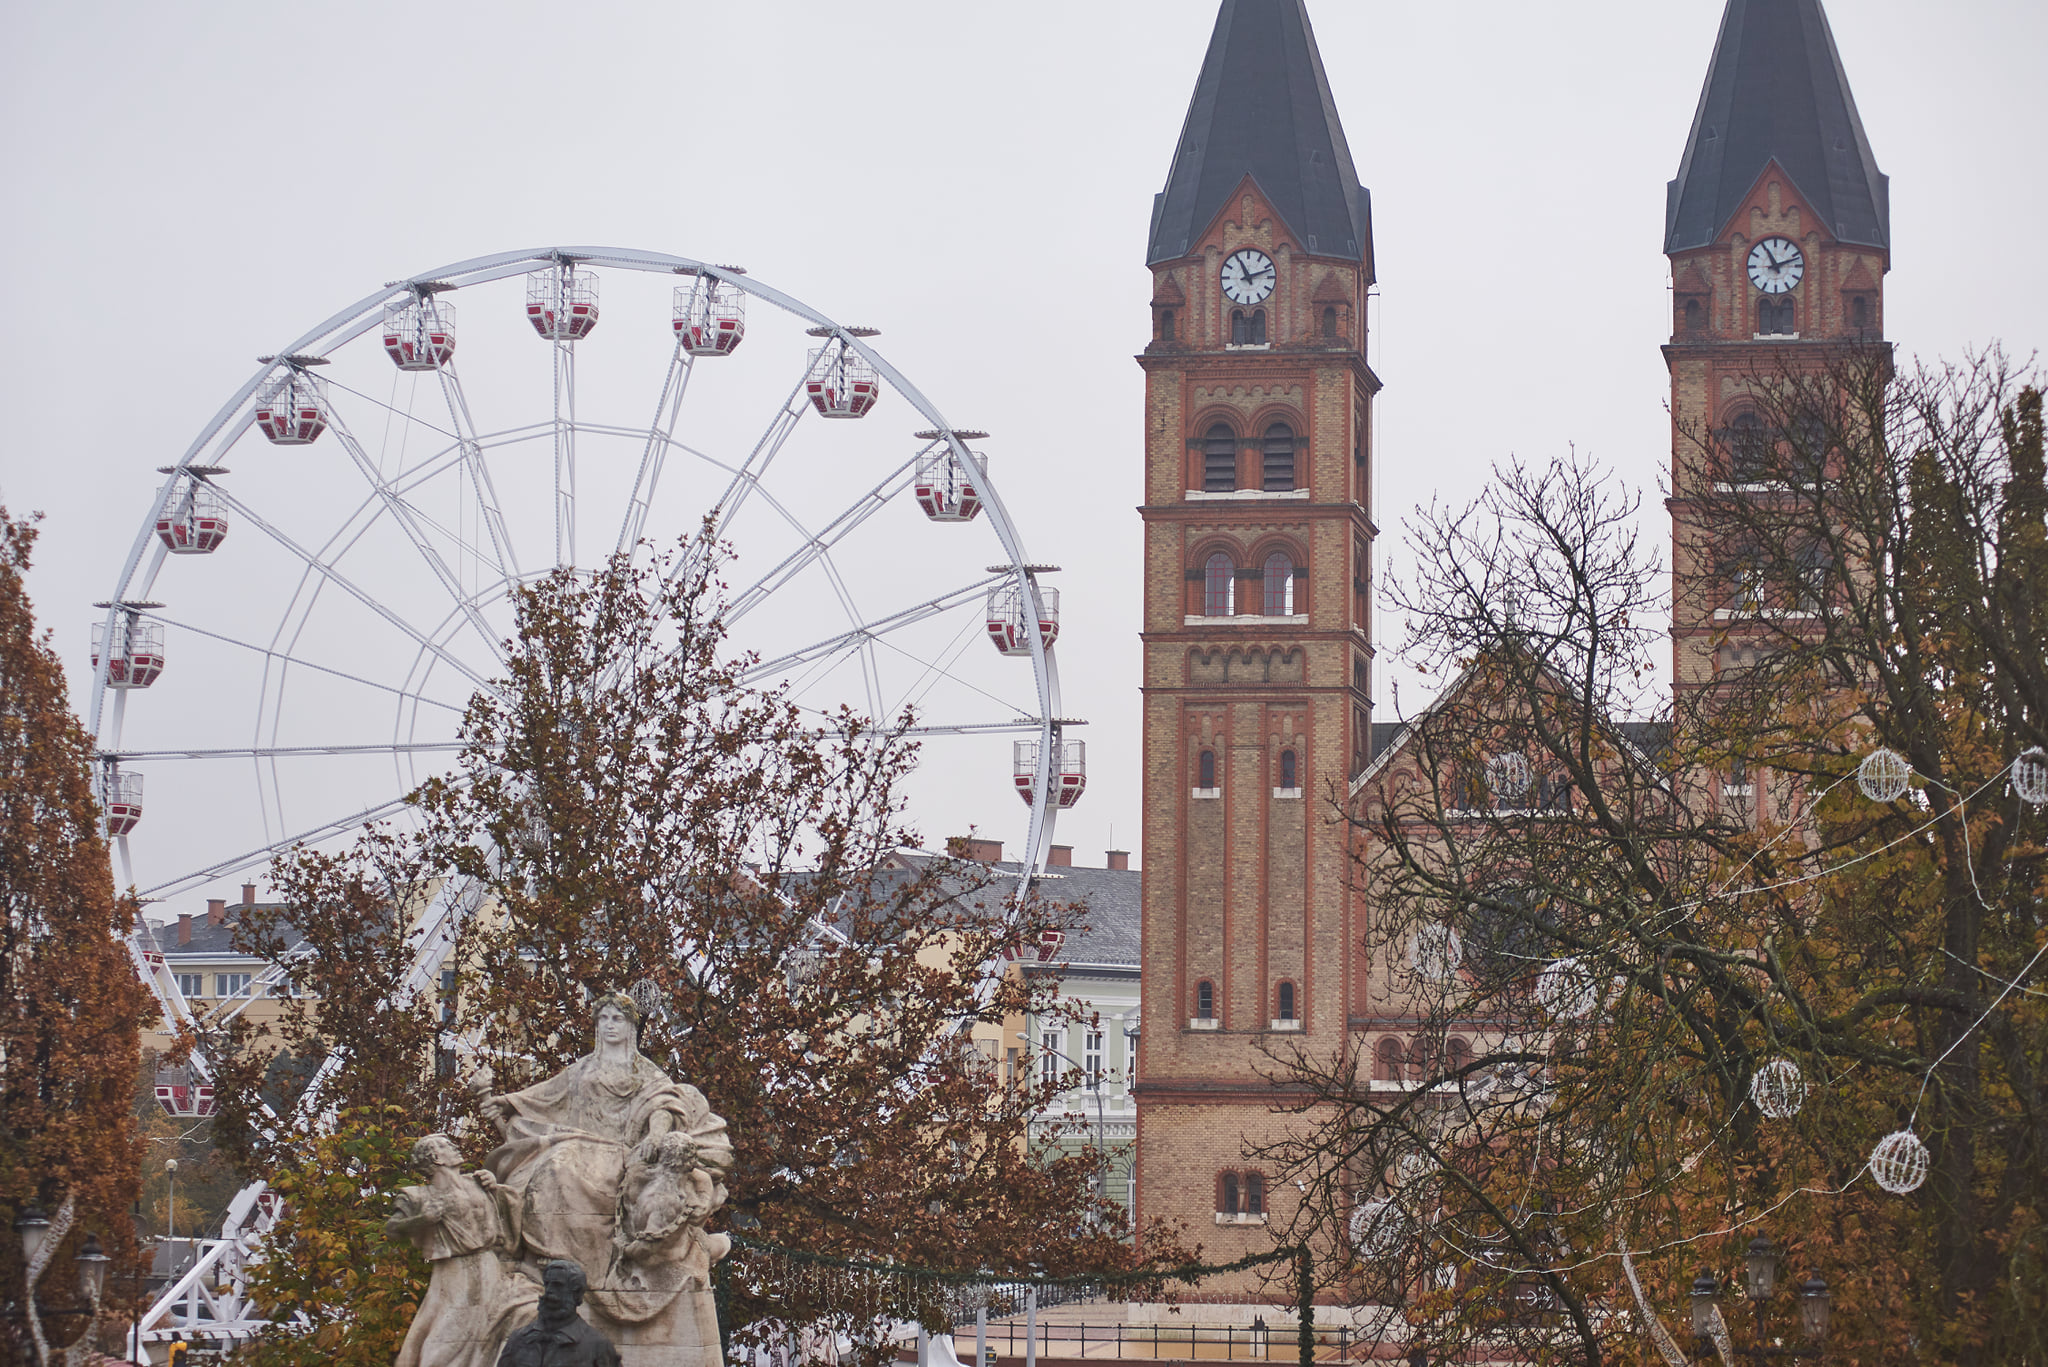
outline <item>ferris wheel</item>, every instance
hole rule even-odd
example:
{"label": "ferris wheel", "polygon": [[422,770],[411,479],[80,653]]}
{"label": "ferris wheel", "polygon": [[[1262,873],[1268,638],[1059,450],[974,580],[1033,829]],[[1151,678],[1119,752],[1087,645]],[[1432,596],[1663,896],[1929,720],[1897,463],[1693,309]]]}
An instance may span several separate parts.
{"label": "ferris wheel", "polygon": [[1056,814],[1085,788],[1085,749],[1062,714],[1054,653],[1059,603],[998,493],[990,460],[871,345],[874,330],[844,326],[735,268],[652,252],[574,247],[477,257],[384,285],[268,356],[162,476],[93,631],[90,723],[99,745],[101,797],[122,880],[147,898],[169,899],[262,865],[293,844],[342,841],[366,822],[403,815],[407,793],[454,762],[464,707],[502,675],[515,589],[561,567],[599,567],[617,552],[644,556],[705,524],[730,546],[728,640],[750,683],[777,687],[822,725],[843,705],[885,724],[912,708],[923,760],[912,780],[912,814],[987,810],[987,792],[1011,788],[1028,809],[1020,860],[1025,883],[1044,867]]}

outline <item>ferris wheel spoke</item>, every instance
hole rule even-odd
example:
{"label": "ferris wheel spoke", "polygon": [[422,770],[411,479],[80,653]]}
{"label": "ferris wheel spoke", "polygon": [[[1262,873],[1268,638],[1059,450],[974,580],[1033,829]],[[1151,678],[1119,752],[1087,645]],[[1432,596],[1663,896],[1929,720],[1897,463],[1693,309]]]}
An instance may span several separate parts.
{"label": "ferris wheel spoke", "polygon": [[[419,645],[431,650],[452,668],[480,687],[489,688],[488,680],[465,661],[432,642],[414,626],[357,585],[337,568],[305,548],[243,503],[222,491],[221,500],[239,517],[245,519],[303,562],[309,572],[323,582],[335,585]],[[290,659],[287,654],[267,651],[278,654],[280,659]]]}
{"label": "ferris wheel spoke", "polygon": [[436,368],[462,454],[462,459],[469,472],[480,514],[493,547],[500,575],[518,576],[520,572],[515,549],[505,522],[493,479],[478,438],[476,426],[458,374],[451,365]]}
{"label": "ferris wheel spoke", "polygon": [[465,745],[461,741],[440,742],[304,745],[290,746],[107,751],[101,753],[101,758],[129,761],[232,759],[265,759],[300,756],[445,752],[461,751]]}
{"label": "ferris wheel spoke", "polygon": [[713,535],[722,537],[751,492],[761,491],[760,481],[803,415],[811,406],[806,398],[804,379],[800,377],[784,404],[777,412],[713,508],[714,520]]}
{"label": "ferris wheel spoke", "polygon": [[336,436],[347,450],[387,512],[412,542],[416,550],[453,601],[465,608],[472,628],[484,644],[496,654],[501,650],[499,641],[479,613],[469,606],[469,598],[442,556],[422,530],[420,513],[410,502],[401,497],[386,483],[375,464],[336,413],[332,426]]}
{"label": "ferris wheel spoke", "polygon": [[982,597],[991,586],[1003,582],[1003,576],[994,576],[959,588],[849,629],[795,650],[750,666],[740,674],[742,683],[755,684],[772,676],[851,649],[861,642],[905,629],[958,608]]}
{"label": "ferris wheel spoke", "polygon": [[146,615],[148,620],[158,621],[183,633],[190,633],[263,655],[284,667],[308,670],[408,699],[417,704],[441,708],[458,715],[465,710],[464,706],[426,697],[416,692],[373,680],[299,657],[273,647],[263,646],[156,613]]}
{"label": "ferris wheel spoke", "polygon": [[[1003,698],[952,672],[952,667],[979,633],[968,634],[979,623],[970,622],[956,642],[950,658],[943,663],[927,660],[903,648],[882,634],[868,638],[872,645],[888,649],[923,668],[924,672],[911,687],[923,684],[925,694],[941,679],[948,680],[998,705],[1022,712],[1028,710],[1007,699]],[[906,696],[905,706],[912,701]]]}
{"label": "ferris wheel spoke", "polygon": [[679,334],[656,409],[614,553],[628,555],[641,539],[654,495],[661,476],[666,455],[694,368],[694,358],[684,345],[684,338]]}
{"label": "ferris wheel spoke", "polygon": [[[857,499],[852,505],[771,570],[732,598],[727,611],[727,621],[736,621],[781,588],[852,533],[911,484],[918,458],[914,456]],[[779,503],[763,494],[794,527],[797,521]]]}
{"label": "ferris wheel spoke", "polygon": [[558,568],[575,565],[575,537],[576,465],[575,440],[575,355],[573,342],[557,339],[552,344],[554,356],[554,450],[556,564]]}
{"label": "ferris wheel spoke", "polygon": [[145,900],[167,900],[191,891],[217,879],[269,861],[280,850],[300,844],[311,844],[356,827],[378,821],[408,806],[407,797],[398,797],[301,831],[282,840],[269,843],[141,891],[138,895]]}

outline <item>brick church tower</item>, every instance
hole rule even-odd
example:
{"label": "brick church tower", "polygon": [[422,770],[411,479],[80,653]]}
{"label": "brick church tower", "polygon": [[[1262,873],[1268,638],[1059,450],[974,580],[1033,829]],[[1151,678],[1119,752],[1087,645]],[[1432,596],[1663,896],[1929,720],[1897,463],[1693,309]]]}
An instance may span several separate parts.
{"label": "brick church tower", "polygon": [[1884,357],[1882,281],[1889,267],[1888,181],[1877,169],[1820,0],[1729,0],[1678,175],[1668,186],[1665,250],[1672,264],[1673,338],[1664,348],[1671,378],[1675,683],[1682,695],[1752,661],[1770,633],[1761,630],[1744,547],[1720,544],[1700,523],[1695,495],[1709,484],[1764,487],[1762,472],[1786,438],[1757,407],[1758,380],[1824,372],[1845,362]]}
{"label": "brick church tower", "polygon": [[1223,0],[1164,190],[1155,199],[1147,262],[1153,274],[1152,339],[1139,359],[1146,378],[1144,697],[1143,1066],[1138,1093],[1138,1217],[1179,1217],[1219,1261],[1267,1247],[1266,1213],[1284,1199],[1243,1155],[1280,1128],[1260,1046],[1278,1040],[1326,1052],[1344,1038],[1361,937],[1348,907],[1346,835],[1328,823],[1328,802],[1368,759],[1370,726],[1371,402],[1380,384],[1366,363],[1365,296],[1374,278],[1368,193],[1359,183],[1302,0]]}

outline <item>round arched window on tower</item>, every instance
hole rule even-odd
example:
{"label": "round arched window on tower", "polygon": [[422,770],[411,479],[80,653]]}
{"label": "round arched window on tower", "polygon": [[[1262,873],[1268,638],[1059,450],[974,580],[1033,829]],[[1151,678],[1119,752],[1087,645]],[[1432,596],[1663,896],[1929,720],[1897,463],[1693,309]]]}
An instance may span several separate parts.
{"label": "round arched window on tower", "polygon": [[1230,556],[1221,552],[1210,554],[1205,563],[1203,575],[1204,588],[1203,615],[1213,617],[1231,616],[1234,610],[1234,565]]}
{"label": "round arched window on tower", "polygon": [[1295,613],[1294,592],[1294,567],[1291,557],[1283,552],[1274,552],[1266,557],[1263,568],[1263,614],[1269,616],[1289,616]]}

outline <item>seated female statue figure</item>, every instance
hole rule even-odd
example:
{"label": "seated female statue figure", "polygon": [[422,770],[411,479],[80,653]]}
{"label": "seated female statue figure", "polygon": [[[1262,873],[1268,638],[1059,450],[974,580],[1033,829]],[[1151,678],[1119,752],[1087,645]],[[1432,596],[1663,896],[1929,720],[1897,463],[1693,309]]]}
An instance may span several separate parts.
{"label": "seated female statue figure", "polygon": [[[525,1090],[488,1098],[483,1109],[500,1127],[504,1142],[484,1160],[503,1190],[513,1245],[529,1267],[561,1258],[607,1274],[593,1276],[586,1310],[618,1324],[643,1323],[662,1313],[682,1285],[679,1269],[625,1268],[615,1263],[614,1232],[629,1159],[651,1167],[663,1136],[675,1133],[690,1140],[696,1163],[715,1177],[731,1169],[732,1151],[724,1120],[712,1112],[698,1089],[676,1083],[637,1050],[639,1011],[630,998],[611,994],[596,1002],[593,1050],[553,1077]],[[665,1262],[682,1250],[663,1250]]]}

